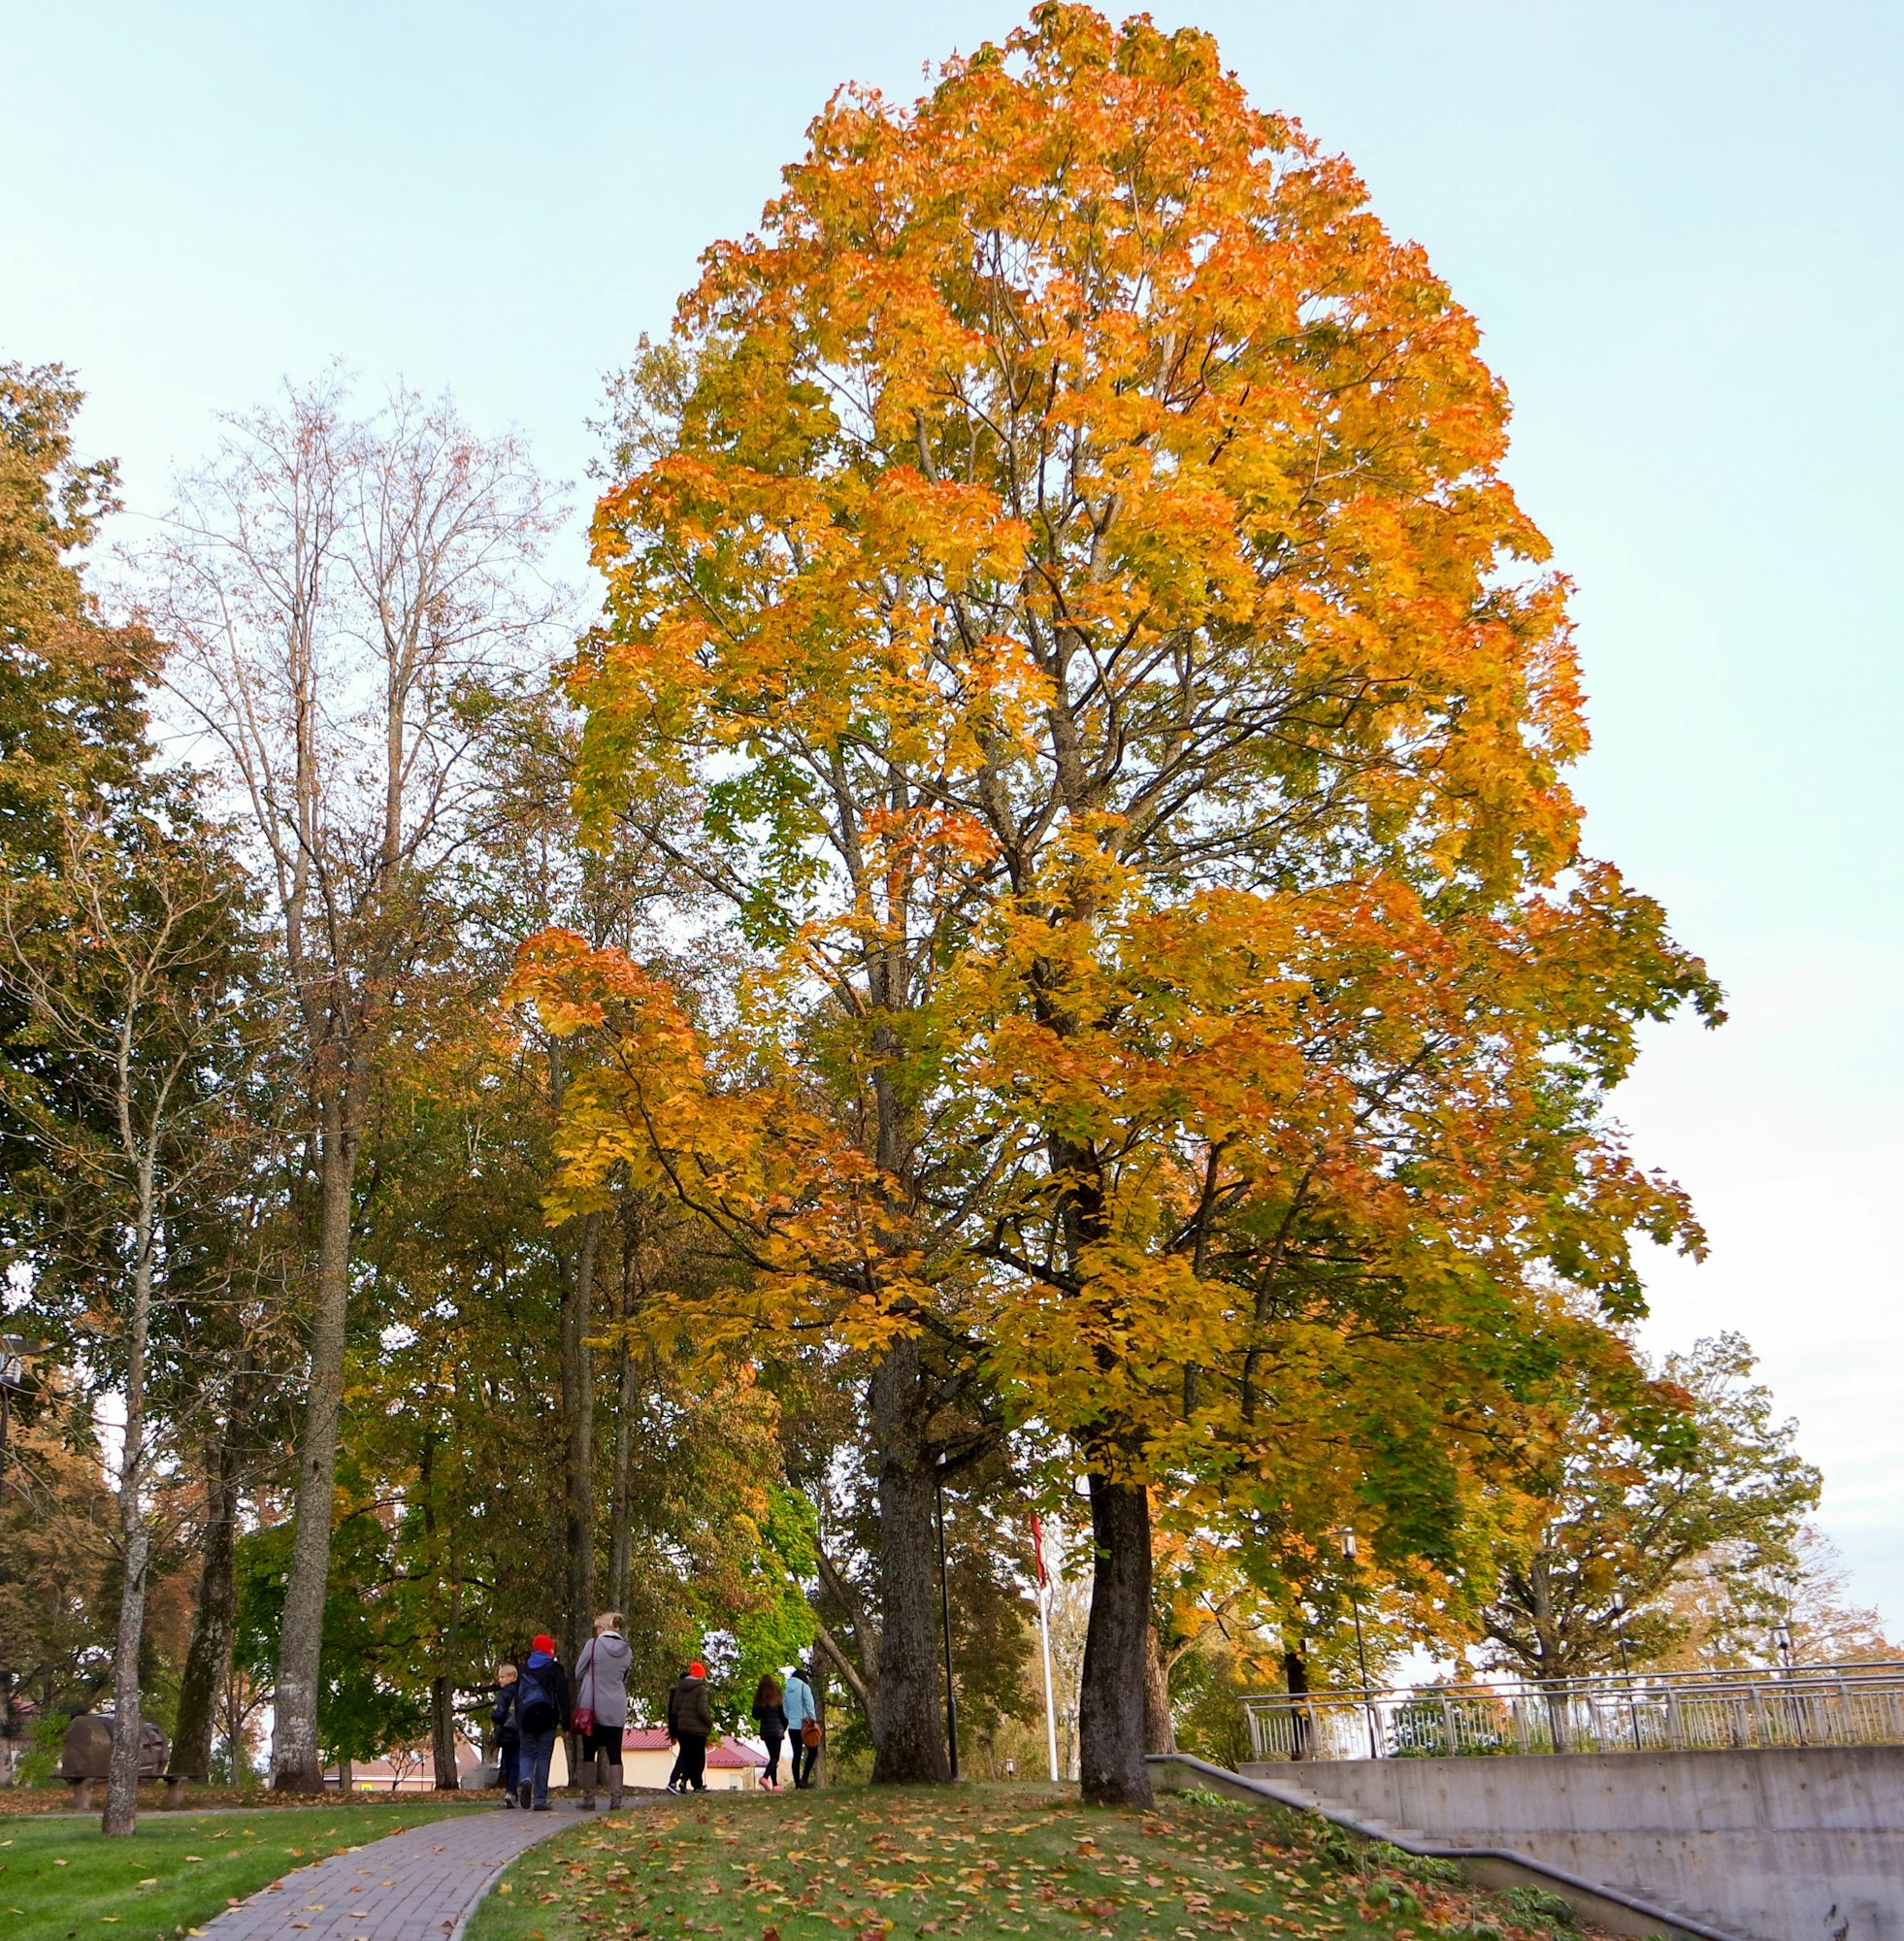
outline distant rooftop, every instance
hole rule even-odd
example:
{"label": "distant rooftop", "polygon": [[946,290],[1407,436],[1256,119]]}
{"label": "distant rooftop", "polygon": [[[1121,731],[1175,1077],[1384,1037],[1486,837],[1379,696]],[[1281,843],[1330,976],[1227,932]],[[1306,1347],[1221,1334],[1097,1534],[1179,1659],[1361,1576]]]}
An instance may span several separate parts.
{"label": "distant rooftop", "polygon": [[[712,1768],[743,1769],[761,1763],[764,1756],[741,1742],[722,1735],[708,1741],[706,1763]],[[659,1752],[670,1750],[670,1743],[665,1728],[629,1726],[623,1729],[623,1751]]]}

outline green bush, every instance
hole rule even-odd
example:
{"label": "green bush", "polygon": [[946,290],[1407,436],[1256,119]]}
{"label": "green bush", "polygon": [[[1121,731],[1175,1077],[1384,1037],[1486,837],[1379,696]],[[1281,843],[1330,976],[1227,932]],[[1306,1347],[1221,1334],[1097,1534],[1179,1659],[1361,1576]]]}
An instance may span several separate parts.
{"label": "green bush", "polygon": [[35,1720],[33,1743],[30,1749],[19,1756],[15,1767],[15,1786],[22,1791],[53,1784],[61,1756],[65,1732],[70,1722],[64,1714],[50,1714]]}
{"label": "green bush", "polygon": [[1507,1891],[1503,1897],[1519,1916],[1531,1920],[1544,1921],[1570,1927],[1577,1925],[1578,1917],[1572,1905],[1559,1894],[1532,1884],[1527,1884]]}

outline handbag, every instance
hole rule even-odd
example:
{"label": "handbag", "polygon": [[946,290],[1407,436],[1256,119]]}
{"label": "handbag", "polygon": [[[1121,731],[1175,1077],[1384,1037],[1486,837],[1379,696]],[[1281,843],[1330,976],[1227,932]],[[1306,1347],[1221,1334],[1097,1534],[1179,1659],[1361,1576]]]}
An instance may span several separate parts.
{"label": "handbag", "polygon": [[[595,1712],[592,1704],[576,1703],[571,1710],[571,1729],[585,1738],[593,1732],[595,1726]],[[577,1683],[588,1690],[592,1698],[595,1681],[594,1672],[594,1640],[590,1641],[583,1651],[584,1664],[578,1668],[581,1674]]]}
{"label": "handbag", "polygon": [[802,1743],[808,1747],[819,1747],[822,1742],[822,1729],[817,1720],[809,1718],[804,1722],[801,1729]]}

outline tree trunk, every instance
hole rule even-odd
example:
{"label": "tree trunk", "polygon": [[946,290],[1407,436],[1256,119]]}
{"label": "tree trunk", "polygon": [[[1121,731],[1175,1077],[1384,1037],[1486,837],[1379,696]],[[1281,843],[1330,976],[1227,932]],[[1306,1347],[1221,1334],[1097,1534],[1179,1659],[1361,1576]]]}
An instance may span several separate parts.
{"label": "tree trunk", "polygon": [[1089,1804],[1149,1806],[1154,1798],[1145,1760],[1146,1638],[1151,1629],[1151,1552],[1147,1490],[1140,1484],[1115,1482],[1094,1471],[1090,1476],[1095,1571],[1080,1687],[1079,1713],[1080,1775],[1084,1801]]}
{"label": "tree trunk", "polygon": [[563,1526],[566,1654],[572,1667],[591,1633],[596,1593],[593,1478],[594,1414],[592,1353],[587,1344],[591,1302],[602,1223],[600,1213],[590,1213],[582,1221],[573,1265],[565,1279],[561,1332],[561,1404],[565,1434],[565,1482]]}
{"label": "tree trunk", "polygon": [[457,1792],[460,1786],[456,1760],[454,1692],[450,1675],[441,1673],[433,1679],[431,1689],[431,1734],[435,1788],[439,1791]]}
{"label": "tree trunk", "polygon": [[321,1793],[323,1782],[316,1715],[346,1332],[356,1142],[349,1107],[341,1088],[319,1102],[323,1128],[319,1170],[319,1238],[309,1387],[299,1468],[292,1550],[274,1692],[273,1784],[279,1790]]}
{"label": "tree trunk", "polygon": [[241,1404],[235,1393],[223,1432],[207,1457],[207,1518],[201,1547],[202,1565],[192,1630],[181,1685],[171,1762],[172,1770],[202,1780],[209,1780],[218,1696],[228,1673],[235,1623],[235,1547],[240,1444]]}
{"label": "tree trunk", "polygon": [[1151,1755],[1172,1754],[1177,1750],[1170,1705],[1168,1668],[1155,1621],[1146,1625],[1146,1650],[1144,1671],[1144,1702],[1145,1751]]}
{"label": "tree trunk", "polygon": [[1529,1571],[1533,1625],[1539,1656],[1537,1676],[1543,1687],[1555,1753],[1571,1751],[1570,1709],[1563,1683],[1567,1670],[1553,1600],[1551,1568],[1545,1556],[1537,1555],[1531,1561]]}
{"label": "tree trunk", "polygon": [[639,1198],[631,1194],[624,1201],[620,1220],[617,1316],[623,1330],[615,1349],[617,1376],[610,1485],[609,1607],[625,1613],[630,1594],[633,1524],[629,1499],[639,1395],[638,1365],[631,1350],[627,1330],[638,1308],[636,1287],[640,1240]]}
{"label": "tree trunk", "polygon": [[939,1713],[933,1463],[921,1430],[922,1398],[918,1342],[908,1338],[895,1341],[875,1368],[869,1390],[870,1430],[874,1453],[879,1519],[880,1647],[871,1728],[874,1745],[874,1784],[948,1782],[949,1766]]}
{"label": "tree trunk", "polygon": [[238,1679],[233,1677],[228,1659],[224,1689],[224,1721],[231,1783],[240,1790],[247,1788],[255,1777],[244,1740],[248,1708]]}
{"label": "tree trunk", "polygon": [[[1287,1689],[1292,1698],[1305,1697],[1310,1689],[1305,1657],[1299,1648],[1287,1646],[1282,1656]],[[1292,1759],[1300,1760],[1309,1759],[1312,1754],[1310,1718],[1306,1708],[1294,1704],[1291,1709],[1292,1736]]]}
{"label": "tree trunk", "polygon": [[624,1343],[620,1350],[610,1492],[611,1513],[608,1605],[625,1613],[629,1598],[632,1568],[632,1513],[629,1497],[632,1482],[633,1450],[639,1397],[636,1362]]}
{"label": "tree trunk", "polygon": [[115,1714],[102,1829],[106,1835],[131,1834],[136,1827],[143,1720],[140,1665],[149,1556],[149,1534],[141,1495],[144,1476],[144,1384],[154,1237],[154,1200],[149,1159],[142,1168],[125,1388],[125,1416],[118,1480],[119,1524],[123,1568],[114,1663]]}

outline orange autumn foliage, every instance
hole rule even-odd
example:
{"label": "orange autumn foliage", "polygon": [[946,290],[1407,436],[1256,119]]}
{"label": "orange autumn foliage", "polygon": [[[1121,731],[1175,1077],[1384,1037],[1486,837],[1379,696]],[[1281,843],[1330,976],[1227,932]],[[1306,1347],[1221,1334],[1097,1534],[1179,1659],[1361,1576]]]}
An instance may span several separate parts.
{"label": "orange autumn foliage", "polygon": [[933,1319],[974,1339],[1013,1409],[1073,1438],[1096,1476],[1278,1542],[1313,1542],[1305,1501],[1357,1502],[1395,1555],[1452,1572],[1494,1452],[1539,1430],[1543,1373],[1574,1358],[1625,1381],[1624,1349],[1583,1314],[1637,1301],[1629,1234],[1698,1244],[1680,1196],[1634,1167],[1599,1109],[1646,1020],[1717,996],[1652,905],[1583,855],[1565,768],[1586,746],[1564,585],[1504,479],[1507,398],[1423,250],[1385,232],[1349,165],[1246,98],[1208,36],[1046,4],[1008,41],[951,63],[909,108],[850,88],[831,102],[755,236],[710,248],[669,345],[638,366],[641,462],[602,497],[593,533],[609,616],[577,656],[572,690],[588,716],[579,793],[600,833],[634,827],[728,909],[751,967],[733,1003],[694,1009],[660,979],[564,938],[531,946],[520,989],[601,1037],[604,1061],[574,1100],[564,1196],[587,1191],[610,1163],[656,1168],[743,1241],[759,1270],[747,1326],[792,1315],[875,1348]]}

